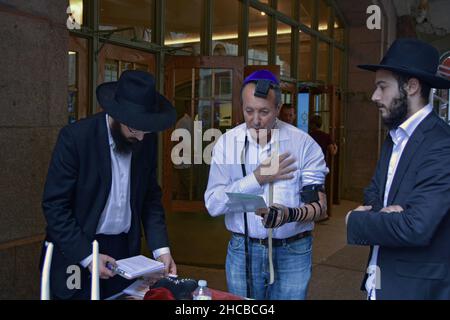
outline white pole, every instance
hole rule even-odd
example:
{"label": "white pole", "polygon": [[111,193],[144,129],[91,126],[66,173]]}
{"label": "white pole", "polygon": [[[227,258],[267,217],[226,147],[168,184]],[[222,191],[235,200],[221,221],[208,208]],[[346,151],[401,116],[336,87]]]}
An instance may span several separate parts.
{"label": "white pole", "polygon": [[91,295],[91,300],[100,300],[99,285],[99,249],[98,242],[94,239],[92,246],[93,244],[93,255],[92,266],[92,270]]}
{"label": "white pole", "polygon": [[41,285],[41,300],[50,300],[50,272],[52,257],[53,249],[54,245],[50,242],[45,242],[46,246],[47,246],[44,263],[42,272]]}

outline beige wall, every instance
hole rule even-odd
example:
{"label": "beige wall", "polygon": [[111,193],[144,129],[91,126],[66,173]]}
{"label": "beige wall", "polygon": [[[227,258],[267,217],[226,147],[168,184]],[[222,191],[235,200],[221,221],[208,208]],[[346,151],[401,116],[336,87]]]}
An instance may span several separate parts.
{"label": "beige wall", "polygon": [[39,277],[38,266],[40,246],[45,224],[40,205],[44,181],[51,153],[58,131],[66,123],[67,69],[67,55],[68,33],[65,26],[68,1],[50,1],[9,0],[0,2],[0,50],[1,54],[0,89],[1,112],[0,121],[0,139],[1,143],[0,162],[1,173],[0,186],[0,299],[39,298]]}

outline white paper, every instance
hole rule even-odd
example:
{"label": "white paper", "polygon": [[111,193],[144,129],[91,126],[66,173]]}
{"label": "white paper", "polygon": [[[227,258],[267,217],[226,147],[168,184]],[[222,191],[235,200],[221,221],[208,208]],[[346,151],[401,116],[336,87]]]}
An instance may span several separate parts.
{"label": "white paper", "polygon": [[149,289],[150,281],[147,279],[140,279],[138,280],[137,280],[128,287],[122,291],[124,292],[122,293],[128,294],[127,295],[143,299],[146,293]]}
{"label": "white paper", "polygon": [[163,263],[146,257],[142,255],[138,255],[133,257],[116,261],[120,275],[128,279],[134,279],[152,273],[156,273],[160,272],[165,269]]}
{"label": "white paper", "polygon": [[261,196],[251,194],[237,193],[226,193],[229,199],[227,203],[226,202],[227,207],[231,213],[248,212],[254,212],[258,209],[263,208],[268,208],[264,200]]}

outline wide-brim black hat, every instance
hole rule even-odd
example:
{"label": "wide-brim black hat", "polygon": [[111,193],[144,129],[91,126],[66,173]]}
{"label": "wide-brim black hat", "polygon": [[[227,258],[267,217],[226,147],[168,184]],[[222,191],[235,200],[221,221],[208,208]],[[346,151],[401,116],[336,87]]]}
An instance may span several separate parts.
{"label": "wide-brim black hat", "polygon": [[103,109],[114,119],[121,123],[126,125],[133,129],[153,132],[162,131],[174,125],[176,120],[176,111],[173,105],[163,96],[156,91],[155,86],[155,82],[153,76],[147,72],[134,70],[126,70],[121,75],[118,81],[114,82],[107,82],[102,84],[97,87],[96,92],[98,101]]}
{"label": "wide-brim black hat", "polygon": [[450,88],[450,80],[438,75],[439,59],[440,61],[439,52],[431,45],[418,39],[410,38],[397,39],[394,43],[393,43],[380,63],[381,64],[370,64],[358,65],[359,68],[371,71],[375,71],[382,69],[415,77],[423,81],[433,88],[442,88],[440,89]]}

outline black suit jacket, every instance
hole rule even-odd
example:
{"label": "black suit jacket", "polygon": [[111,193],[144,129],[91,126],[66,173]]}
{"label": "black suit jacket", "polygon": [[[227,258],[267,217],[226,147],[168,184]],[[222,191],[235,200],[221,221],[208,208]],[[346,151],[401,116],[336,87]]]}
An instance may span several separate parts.
{"label": "black suit jacket", "polygon": [[[69,298],[76,290],[68,290],[66,284],[67,279],[71,274],[66,274],[68,266],[77,264],[92,253],[92,244],[101,214],[106,204],[112,183],[110,149],[105,114],[103,112],[61,129],[52,157],[44,190],[42,206],[47,223],[46,240],[53,242],[55,246],[51,268],[51,292],[62,298]],[[138,143],[132,154],[131,166],[130,201],[132,216],[130,229],[128,234],[130,255],[140,254],[141,244],[141,222],[151,251],[169,245],[163,208],[161,202],[161,190],[157,183],[156,175],[157,147],[157,133],[146,134],[142,142]],[[43,248],[42,257],[46,248]]]}
{"label": "black suit jacket", "polygon": [[[450,127],[432,111],[419,125],[409,139],[400,159],[393,180],[388,197],[387,205],[399,205],[405,210],[401,213],[378,213],[383,207],[383,200],[389,162],[392,151],[393,143],[389,135],[384,143],[374,177],[366,190],[364,203],[373,207],[372,211],[354,212],[349,216],[347,228],[348,244],[365,245],[379,245],[378,264],[381,272],[380,289],[376,291],[377,299],[450,299],[450,149]],[[366,284],[364,278],[362,288]]]}

